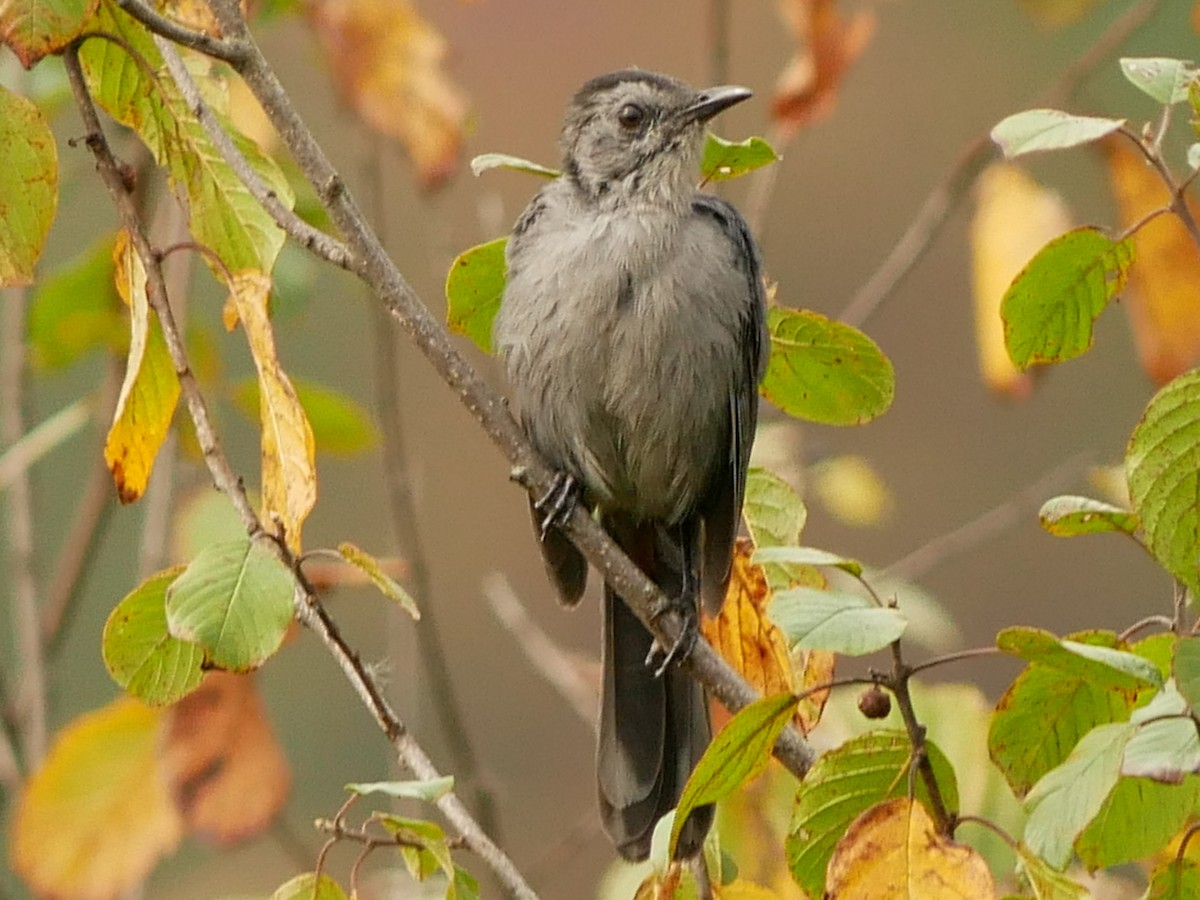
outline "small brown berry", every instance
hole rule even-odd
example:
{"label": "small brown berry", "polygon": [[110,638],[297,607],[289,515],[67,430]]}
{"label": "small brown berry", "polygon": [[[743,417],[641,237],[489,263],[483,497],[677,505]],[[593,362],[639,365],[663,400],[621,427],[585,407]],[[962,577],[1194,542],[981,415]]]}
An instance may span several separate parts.
{"label": "small brown berry", "polygon": [[868,719],[883,719],[890,713],[891,707],[890,695],[876,684],[862,691],[858,699],[858,707],[861,713]]}

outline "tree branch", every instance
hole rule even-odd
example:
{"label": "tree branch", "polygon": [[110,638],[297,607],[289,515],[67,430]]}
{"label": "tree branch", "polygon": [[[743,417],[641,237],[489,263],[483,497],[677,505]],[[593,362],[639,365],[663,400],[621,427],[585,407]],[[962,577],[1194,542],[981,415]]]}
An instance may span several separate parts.
{"label": "tree branch", "polygon": [[[535,452],[508,411],[505,402],[479,377],[385,252],[342,179],[292,105],[289,97],[251,36],[235,0],[209,0],[224,33],[252,48],[245,59],[233,64],[259,102],[337,226],[357,263],[357,271],[512,465],[512,478],[534,496],[547,493],[556,474]],[[584,509],[577,506],[562,529],[664,646],[674,646],[685,624],[664,595],[617,546]],[[759,695],[704,642],[699,642],[683,665],[731,710],[741,709]],[[779,739],[774,752],[795,775],[802,777],[815,758],[814,752],[794,728],[788,728]]]}
{"label": "tree branch", "polygon": [[[63,57],[73,94],[87,130],[86,144],[96,158],[97,168],[115,204],[134,247],[146,268],[148,300],[158,317],[207,467],[217,487],[231,500],[252,539],[264,542],[289,566],[296,580],[294,605],[297,619],[322,640],[363,700],[401,759],[421,779],[441,777],[434,765],[385,700],[377,684],[340,634],[298,565],[281,542],[265,532],[248,499],[243,484],[234,473],[220,445],[197,382],[191,370],[184,345],[167,298],[160,257],[151,246],[123,178],[120,167],[104,137],[96,110],[86,87],[76,44],[68,48]],[[493,870],[514,896],[528,900],[536,897],[513,864],[476,823],[458,797],[451,793],[437,800],[438,807],[471,847]]]}

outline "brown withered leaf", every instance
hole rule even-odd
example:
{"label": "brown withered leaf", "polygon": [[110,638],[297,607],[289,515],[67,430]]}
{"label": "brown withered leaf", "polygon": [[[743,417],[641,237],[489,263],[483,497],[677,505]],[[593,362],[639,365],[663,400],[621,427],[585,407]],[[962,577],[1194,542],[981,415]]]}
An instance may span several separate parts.
{"label": "brown withered leaf", "polygon": [[[802,693],[819,685],[827,684],[834,678],[836,655],[830,650],[797,650],[791,657],[793,677],[797,693]],[[818,724],[830,694],[830,688],[827,687],[807,695],[799,702],[795,719],[802,731],[807,734]]]}
{"label": "brown withered leaf", "polygon": [[836,0],[779,0],[779,8],[799,47],[778,79],[772,106],[772,117],[787,135],[830,114],[836,105],[837,93],[845,73],[865,48],[874,34],[876,19],[872,10],[862,8],[848,18],[838,9]]}
{"label": "brown withered leaf", "polygon": [[[160,5],[160,11],[169,18],[195,31],[199,31],[214,37],[220,38],[222,33],[214,15],[205,0],[168,0]],[[242,7],[245,14],[245,3]]]}
{"label": "brown withered leaf", "polygon": [[160,762],[169,789],[188,829],[226,845],[261,832],[283,805],[291,784],[289,767],[273,733],[252,676],[212,671],[201,687],[169,710],[161,732]]}
{"label": "brown withered leaf", "polygon": [[444,181],[457,165],[468,106],[464,93],[451,82],[441,66],[447,49],[443,37],[418,14],[410,0],[317,0],[308,9],[343,97],[373,129],[399,140],[408,152],[425,187],[432,188]]}
{"label": "brown withered leaf", "polygon": [[[1200,251],[1175,215],[1161,215],[1135,232],[1136,261],[1130,272],[1125,305],[1128,311],[1141,365],[1154,382],[1161,385],[1195,365],[1200,358]],[[1166,187],[1140,154],[1127,142],[1112,137],[1103,144],[1122,225],[1128,227],[1169,201]],[[1189,204],[1194,216],[1200,216],[1200,206]]]}
{"label": "brown withered leaf", "polygon": [[754,546],[749,540],[739,539],[735,547],[730,580],[722,608],[716,617],[705,616],[701,624],[701,630],[705,637],[727,662],[764,696],[795,691],[787,643],[781,631],[765,616],[764,610],[771,597],[762,567],[750,562]]}

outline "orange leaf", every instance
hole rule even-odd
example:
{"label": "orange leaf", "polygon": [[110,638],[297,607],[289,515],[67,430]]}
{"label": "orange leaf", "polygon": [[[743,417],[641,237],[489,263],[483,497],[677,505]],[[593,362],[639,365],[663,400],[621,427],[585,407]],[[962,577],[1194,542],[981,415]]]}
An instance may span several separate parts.
{"label": "orange leaf", "polygon": [[987,900],[996,896],[993,879],[985,860],[973,849],[953,842],[937,834],[932,820],[921,803],[902,797],[885,801],[867,810],[855,819],[837,846],[829,862],[826,880],[826,900],[887,900],[898,897],[918,897],[924,900],[960,900],[966,896],[975,900]]}
{"label": "orange leaf", "polygon": [[860,9],[848,19],[842,15],[834,0],[780,0],[780,11],[801,48],[795,53],[778,80],[771,114],[787,135],[806,124],[814,123],[832,113],[842,78],[873,36],[876,20],[873,11]]}
{"label": "orange leaf", "polygon": [[[797,693],[801,693],[819,685],[829,683],[834,678],[836,655],[832,651],[822,650],[799,650],[792,657],[792,669]],[[806,735],[818,724],[830,694],[830,688],[824,688],[808,695],[799,701],[796,717],[797,724]]]}
{"label": "orange leaf", "polygon": [[271,284],[269,277],[257,272],[239,272],[233,279],[232,306],[245,331],[258,374],[260,394],[262,481],[264,518],[282,524],[288,544],[294,552],[299,550],[302,525],[316,503],[315,444],[310,424],[291,382],[279,363],[267,307]]}
{"label": "orange leaf", "polygon": [[29,780],[18,807],[11,835],[11,861],[14,869],[36,893],[79,900],[106,900],[127,891],[143,879],[162,855],[174,849],[180,838],[183,826],[160,775],[156,756],[158,728],[164,714],[131,698],[121,698],[68,724],[58,736],[44,764]]}
{"label": "orange leaf", "polygon": [[260,833],[283,805],[290,787],[290,770],[273,734],[252,677],[212,671],[198,690],[170,709],[163,728],[162,765],[166,781],[190,832],[199,832],[224,844]]}
{"label": "orange leaf", "polygon": [[[1200,251],[1176,216],[1160,215],[1134,234],[1137,262],[1130,271],[1126,296],[1126,303],[1142,367],[1156,384],[1162,384],[1194,366],[1200,357]],[[1135,149],[1126,142],[1114,139],[1104,143],[1110,174],[1122,224],[1127,228],[1152,210],[1165,205],[1169,199],[1163,183]],[[1200,215],[1200,208],[1189,203],[1194,216]]]}
{"label": "orange leaf", "polygon": [[982,172],[977,183],[976,208],[970,232],[972,254],[976,336],[980,370],[986,385],[994,391],[1016,397],[1026,397],[1032,388],[1032,378],[1029,372],[1020,372],[1012,362],[1004,343],[1004,326],[1000,314],[1001,301],[1015,277],[1045,243],[1069,229],[1072,225],[1070,213],[1060,197],[1040,185],[1020,167],[1010,163],[993,163]]}
{"label": "orange leaf", "polygon": [[126,373],[104,449],[104,459],[113,475],[121,502],[130,503],[140,498],[146,489],[157,454],[168,433],[180,393],[180,387],[158,318],[149,304],[146,273],[126,231],[122,229],[118,234],[113,251],[115,283],[119,294],[130,308],[132,332]]}
{"label": "orange leaf", "polygon": [[457,165],[468,107],[464,94],[450,81],[442,69],[446,43],[440,34],[420,16],[409,0],[319,0],[310,6],[311,15],[344,98],[373,129],[402,141],[426,187],[437,187]]}
{"label": "orange leaf", "polygon": [[715,618],[704,617],[701,627],[704,636],[732,667],[764,696],[794,692],[792,673],[787,644],[781,632],[763,613],[770,596],[763,568],[750,562],[753,546],[749,540],[739,539],[735,548],[730,581],[721,610]]}

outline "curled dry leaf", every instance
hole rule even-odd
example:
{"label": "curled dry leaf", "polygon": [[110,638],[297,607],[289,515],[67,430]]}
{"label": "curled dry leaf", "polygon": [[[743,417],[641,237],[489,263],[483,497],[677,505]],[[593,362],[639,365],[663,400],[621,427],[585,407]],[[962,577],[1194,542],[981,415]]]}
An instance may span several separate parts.
{"label": "curled dry leaf", "polygon": [[[1178,217],[1162,214],[1139,229],[1133,237],[1137,262],[1130,271],[1125,301],[1142,367],[1155,383],[1161,385],[1194,366],[1200,358],[1200,252]],[[1124,228],[1130,226],[1169,201],[1165,185],[1128,142],[1111,139],[1104,143],[1111,181]],[[1200,216],[1200,208],[1191,203],[1193,216]]]}
{"label": "curled dry leaf", "polygon": [[1000,313],[1001,302],[1013,280],[1044,244],[1072,227],[1070,213],[1059,195],[1042,187],[1019,166],[1009,163],[994,163],[984,170],[977,183],[976,206],[970,233],[972,255],[976,337],[979,365],[985,384],[998,393],[1020,398],[1027,396],[1033,387],[1032,374],[1017,369],[1010,359],[1004,340],[1004,325]]}
{"label": "curled dry leaf", "polygon": [[249,271],[236,274],[233,280],[231,302],[226,304],[226,313],[233,308],[245,331],[258,374],[260,395],[262,482],[264,517],[270,522],[279,521],[292,551],[299,551],[301,528],[316,502],[315,443],[310,423],[290,380],[280,365],[267,308],[271,285],[270,278],[260,273]]}
{"label": "curled dry leaf", "polygon": [[869,42],[874,32],[876,21],[874,13],[867,9],[858,10],[848,18],[838,9],[836,0],[779,0],[779,8],[798,45],[797,50],[779,78],[772,106],[772,116],[787,135],[830,114],[836,103],[837,93],[844,75]]}
{"label": "curled dry leaf", "polygon": [[284,803],[291,785],[289,766],[275,738],[252,676],[212,671],[199,689],[171,708],[163,724],[160,754],[166,783],[189,830],[226,844],[257,834],[265,828]]}
{"label": "curled dry leaf", "polygon": [[457,165],[468,105],[464,93],[451,82],[441,66],[447,49],[443,38],[416,10],[409,0],[321,0],[310,5],[310,13],[344,98],[373,129],[402,141],[426,187],[436,187],[449,176]]}

